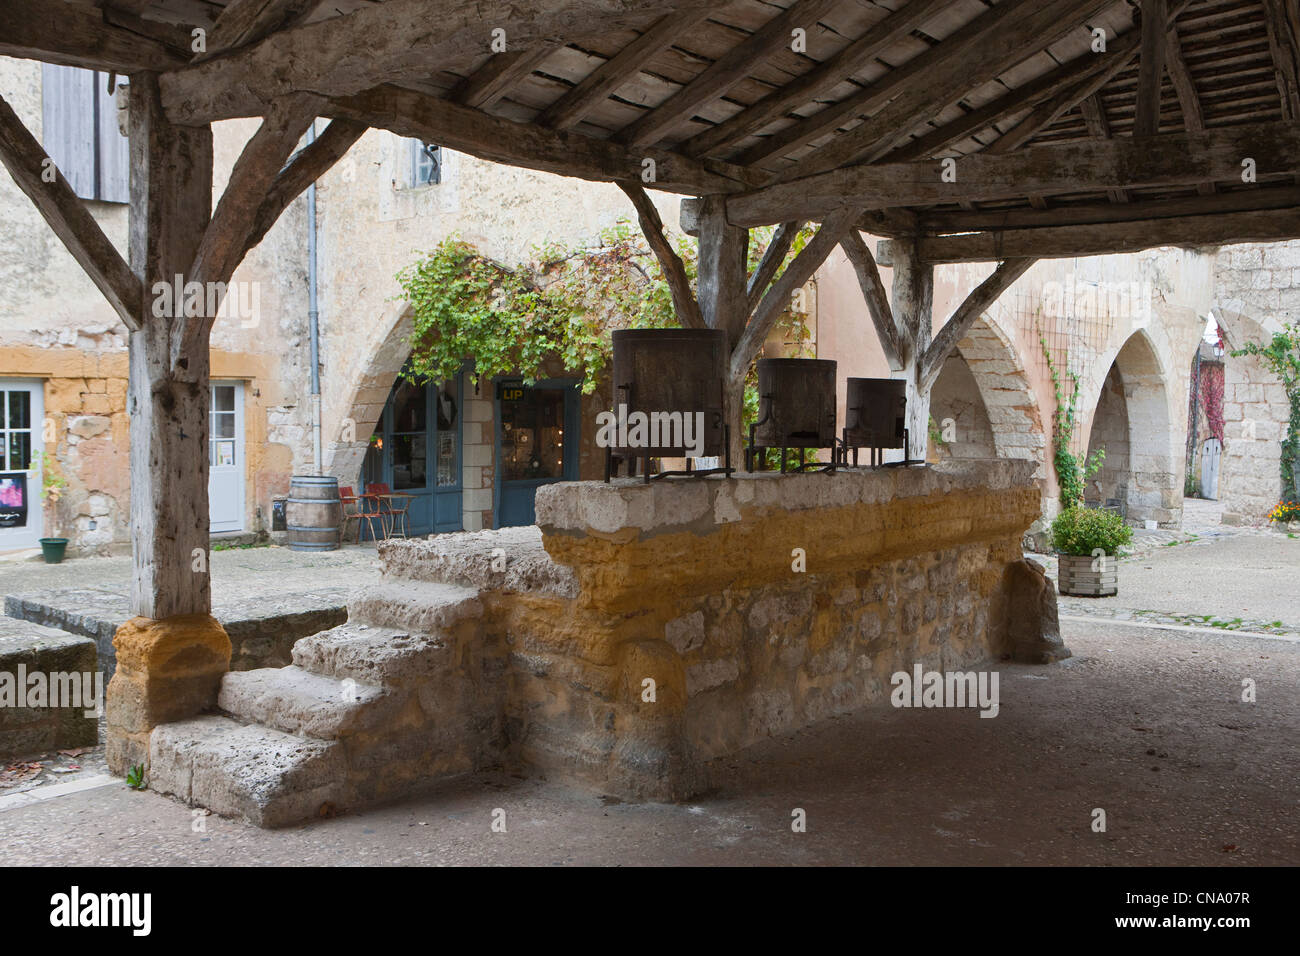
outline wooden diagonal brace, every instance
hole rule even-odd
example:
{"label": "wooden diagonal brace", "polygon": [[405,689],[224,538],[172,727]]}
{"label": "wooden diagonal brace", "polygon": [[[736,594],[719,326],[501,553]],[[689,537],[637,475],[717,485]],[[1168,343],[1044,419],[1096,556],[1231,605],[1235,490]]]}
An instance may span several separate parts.
{"label": "wooden diagonal brace", "polygon": [[703,329],[707,328],[697,300],[692,292],[683,262],[671,246],[664,234],[661,218],[645,190],[639,184],[619,181],[618,185],[632,202],[637,211],[642,231],[661,265],[670,290],[676,314],[686,328]]}
{"label": "wooden diagonal brace", "polygon": [[937,378],[946,359],[984,311],[1037,261],[1034,257],[1003,260],[993,274],[968,295],[930,344],[921,360],[920,379],[922,388],[927,391]]}
{"label": "wooden diagonal brace", "polygon": [[58,238],[107,299],[130,331],[139,331],[143,299],[142,285],[118,250],[113,246],[81,200],[7,102],[0,96],[0,159],[22,191],[27,195]]}
{"label": "wooden diagonal brace", "polygon": [[896,372],[905,369],[900,329],[894,316],[874,258],[857,229],[852,229],[841,241],[841,245],[854,269],[886,359]]}
{"label": "wooden diagonal brace", "polygon": [[757,267],[748,282],[747,291],[748,312],[752,313],[758,306],[764,293],[784,262],[798,234],[805,224],[801,221],[792,221],[781,224],[775,232]]}

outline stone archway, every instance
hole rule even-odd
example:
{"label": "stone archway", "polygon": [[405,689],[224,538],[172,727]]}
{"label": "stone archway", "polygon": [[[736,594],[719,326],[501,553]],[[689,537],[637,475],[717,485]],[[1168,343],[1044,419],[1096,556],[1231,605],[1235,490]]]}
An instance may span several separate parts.
{"label": "stone archway", "polygon": [[369,341],[356,344],[350,354],[340,356],[339,367],[335,374],[343,378],[345,385],[331,392],[324,419],[327,425],[324,473],[338,478],[341,484],[352,484],[358,479],[370,439],[379,421],[392,388],[410,353],[410,337],[413,329],[411,308],[407,302],[390,304],[373,328]]}
{"label": "stone archway", "polygon": [[[1161,526],[1177,528],[1181,522],[1183,428],[1175,429],[1170,412],[1169,375],[1145,330],[1138,330],[1128,337],[1109,362],[1099,367],[1107,369],[1089,419],[1088,455],[1098,448],[1106,447],[1108,463],[1094,480],[1096,487],[1089,490],[1100,493],[1103,502],[1116,499],[1131,522],[1154,520]],[[1119,461],[1111,463],[1112,447]]]}
{"label": "stone archway", "polygon": [[[1001,329],[985,313],[974,323],[965,337],[958,342],[954,356],[948,360],[963,363],[978,392],[984,418],[990,430],[993,449],[997,457],[1029,459],[1036,462],[1035,476],[1041,479],[1047,476],[1047,439],[1037,400],[1018,351]],[[950,370],[946,362],[936,386]],[[954,369],[954,375],[960,376],[960,369]]]}

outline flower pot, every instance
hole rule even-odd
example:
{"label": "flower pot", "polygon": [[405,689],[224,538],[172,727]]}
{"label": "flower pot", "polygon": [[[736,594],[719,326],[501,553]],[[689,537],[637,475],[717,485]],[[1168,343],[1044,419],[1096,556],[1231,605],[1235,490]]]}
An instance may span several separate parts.
{"label": "flower pot", "polygon": [[68,542],[68,538],[41,538],[39,541],[45,561],[49,564],[58,564],[63,560]]}
{"label": "flower pot", "polygon": [[1111,596],[1117,594],[1117,558],[1113,556],[1070,555],[1058,553],[1058,590],[1061,595],[1084,596]]}

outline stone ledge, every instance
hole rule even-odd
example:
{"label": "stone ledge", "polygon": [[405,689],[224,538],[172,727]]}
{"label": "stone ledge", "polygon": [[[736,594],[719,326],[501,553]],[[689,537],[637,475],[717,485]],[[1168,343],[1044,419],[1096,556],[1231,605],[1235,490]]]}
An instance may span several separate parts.
{"label": "stone ledge", "polygon": [[[96,670],[96,652],[94,640],[55,629],[9,618],[0,618],[0,674],[13,675],[11,691],[21,694],[26,688],[16,686],[20,665],[28,675],[38,673],[93,674]],[[92,700],[88,707],[19,707],[0,704],[0,759],[62,748],[94,745],[98,739],[98,721],[95,715],[96,702]]]}
{"label": "stone ledge", "polygon": [[792,512],[844,507],[859,504],[880,504],[894,500],[960,492],[1003,491],[1034,486],[1034,462],[1024,459],[957,460],[924,467],[839,470],[833,474],[819,473],[784,474],[772,472],[739,473],[731,478],[667,479],[646,483],[640,479],[559,483],[539,487],[536,497],[537,522],[544,534],[618,535],[621,541],[633,533],[640,538],[686,531],[707,535],[721,525],[741,520],[742,515],[769,510]]}

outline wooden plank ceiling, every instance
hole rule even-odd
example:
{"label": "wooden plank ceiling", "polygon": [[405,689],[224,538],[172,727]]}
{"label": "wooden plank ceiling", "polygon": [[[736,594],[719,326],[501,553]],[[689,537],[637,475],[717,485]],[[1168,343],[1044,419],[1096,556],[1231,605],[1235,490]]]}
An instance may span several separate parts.
{"label": "wooden plank ceiling", "polygon": [[[739,225],[824,218],[837,209],[861,209],[862,227],[878,234],[947,237],[929,247],[934,257],[964,258],[962,233],[985,233],[981,252],[1015,253],[987,239],[1055,229],[1063,249],[1080,236],[1122,252],[1140,241],[1131,225],[1187,219],[1176,241],[1192,243],[1300,236],[1295,220],[1300,156],[1290,151],[1300,125],[1300,19],[1296,0],[734,0],[722,3],[591,0],[384,0],[50,0],[40,5],[0,0],[0,53],[120,70],[159,70],[167,112],[180,123],[266,113],[277,98],[304,91],[321,96],[321,113],[436,141],[489,159],[595,179],[635,181],[689,195],[727,194],[728,217]],[[195,55],[189,42],[196,27],[207,31],[208,51]],[[506,52],[490,51],[496,28],[504,31]],[[1209,217],[1235,223],[1227,236]]]}

